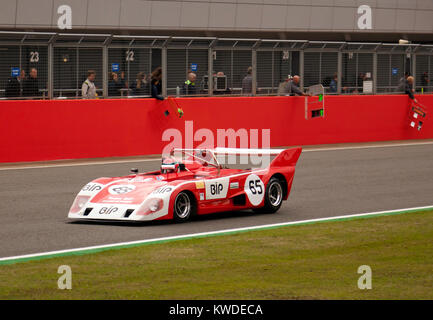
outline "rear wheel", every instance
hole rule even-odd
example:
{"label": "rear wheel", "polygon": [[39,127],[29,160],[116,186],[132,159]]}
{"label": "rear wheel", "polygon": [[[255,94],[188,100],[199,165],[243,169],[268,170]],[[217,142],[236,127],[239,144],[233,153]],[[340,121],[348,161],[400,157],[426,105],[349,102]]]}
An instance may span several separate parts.
{"label": "rear wheel", "polygon": [[173,215],[174,220],[178,222],[183,222],[189,220],[193,213],[194,212],[195,204],[192,198],[188,193],[183,191],[179,193],[176,197],[174,202]]}
{"label": "rear wheel", "polygon": [[266,189],[264,203],[265,201],[263,208],[253,209],[257,212],[270,213],[274,213],[279,210],[282,204],[284,193],[283,182],[276,177],[272,177],[268,183]]}

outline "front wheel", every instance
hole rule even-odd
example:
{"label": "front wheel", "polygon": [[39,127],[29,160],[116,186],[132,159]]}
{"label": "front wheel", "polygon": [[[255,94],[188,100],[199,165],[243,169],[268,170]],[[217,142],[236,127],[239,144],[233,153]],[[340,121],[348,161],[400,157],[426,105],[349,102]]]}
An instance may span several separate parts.
{"label": "front wheel", "polygon": [[175,221],[180,222],[184,222],[188,220],[189,220],[193,213],[194,207],[194,202],[190,195],[188,193],[184,192],[180,192],[176,197],[174,202],[173,217]]}
{"label": "front wheel", "polygon": [[274,177],[270,179],[267,185],[265,194],[264,205],[262,208],[254,209],[255,212],[274,213],[279,210],[282,204],[284,194],[282,181]]}

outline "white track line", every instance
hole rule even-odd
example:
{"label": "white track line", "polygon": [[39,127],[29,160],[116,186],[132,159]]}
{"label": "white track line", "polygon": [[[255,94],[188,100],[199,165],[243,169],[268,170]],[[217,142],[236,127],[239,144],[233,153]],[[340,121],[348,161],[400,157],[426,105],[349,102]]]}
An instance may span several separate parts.
{"label": "white track line", "polygon": [[193,238],[238,232],[265,229],[269,228],[303,224],[344,219],[348,219],[367,216],[371,216],[414,211],[429,209],[433,209],[433,205],[428,206],[417,207],[383,211],[346,215],[296,221],[281,223],[262,225],[257,225],[255,226],[221,230],[206,232],[189,234],[167,237],[149,239],[134,241],[109,244],[104,245],[92,246],[62,250],[38,253],[0,258],[0,262],[12,260],[35,258],[47,256],[68,254],[91,250],[117,248],[128,246],[164,241],[169,241]]}
{"label": "white track line", "polygon": [[[9,167],[0,167],[0,171],[11,170],[36,169],[63,167],[85,166],[96,165],[117,164],[126,163],[149,162],[156,161],[160,161],[160,158],[150,158],[146,159],[126,160],[97,161],[94,161],[78,163],[41,165]],[[302,153],[308,152],[331,151],[345,150],[366,149],[375,148],[398,147],[410,146],[429,145],[433,145],[433,141],[426,141],[424,142],[395,143],[390,143],[371,145],[358,146],[336,147],[310,148],[303,149]]]}

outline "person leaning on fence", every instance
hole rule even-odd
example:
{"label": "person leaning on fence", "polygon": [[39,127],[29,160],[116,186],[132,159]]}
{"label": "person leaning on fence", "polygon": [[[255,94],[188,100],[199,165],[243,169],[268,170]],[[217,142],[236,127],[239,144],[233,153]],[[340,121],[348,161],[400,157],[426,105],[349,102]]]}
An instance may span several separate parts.
{"label": "person leaning on fence", "polygon": [[195,73],[191,72],[188,73],[188,78],[185,82],[182,91],[184,95],[194,95],[197,93],[196,90],[196,84],[195,86],[196,77],[197,77]]}
{"label": "person leaning on fence", "polygon": [[162,83],[161,85],[162,77],[162,67],[158,67],[152,72],[151,77],[151,94],[152,98],[155,98],[159,100],[164,100],[164,98],[161,93],[162,93]]}
{"label": "person leaning on fence", "polygon": [[26,74],[24,70],[21,70],[20,75],[16,77],[13,77],[9,78],[5,88],[5,97],[11,97],[9,98],[15,97],[19,97],[23,94],[22,93],[23,84],[26,79]]}
{"label": "person leaning on fence", "polygon": [[414,77],[412,76],[408,76],[406,80],[401,81],[396,91],[399,92],[403,92],[408,95],[410,99],[411,99],[415,102],[417,102],[416,98],[414,96],[414,91],[413,87],[414,81]]}
{"label": "person leaning on fence", "polygon": [[97,98],[96,87],[94,83],[96,76],[96,72],[93,70],[89,70],[87,75],[87,79],[83,82],[82,87],[82,97],[85,99],[93,99]]}
{"label": "person leaning on fence", "polygon": [[293,76],[295,77],[288,76],[286,82],[281,84],[278,90],[279,91],[279,95],[285,95],[296,96],[294,95],[301,96],[305,96],[309,95],[305,93],[299,88],[300,78],[298,75]]}
{"label": "person leaning on fence", "polygon": [[30,97],[36,97],[40,95],[38,78],[37,77],[38,73],[36,68],[32,68],[30,71],[29,76],[23,83],[23,96]]}

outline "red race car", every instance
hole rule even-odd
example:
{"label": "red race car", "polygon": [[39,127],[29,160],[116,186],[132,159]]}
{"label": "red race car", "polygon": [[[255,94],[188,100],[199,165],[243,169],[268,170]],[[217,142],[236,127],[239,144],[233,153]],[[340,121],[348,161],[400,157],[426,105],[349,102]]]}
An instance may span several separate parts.
{"label": "red race car", "polygon": [[[72,219],[142,221],[172,219],[181,222],[186,221],[195,215],[200,215],[224,211],[229,211],[249,209],[267,213],[274,213],[280,208],[282,201],[288,198],[294,177],[295,166],[303,149],[297,148],[284,150],[280,149],[248,149],[217,148],[213,149],[175,149],[169,157],[163,159],[160,170],[139,174],[137,170],[133,170],[133,174],[124,177],[106,178],[99,178],[85,185],[76,197],[67,216]],[[221,156],[226,157],[247,156],[276,156],[266,168],[247,169],[229,169],[221,165]],[[177,152],[182,157],[174,157]]]}

